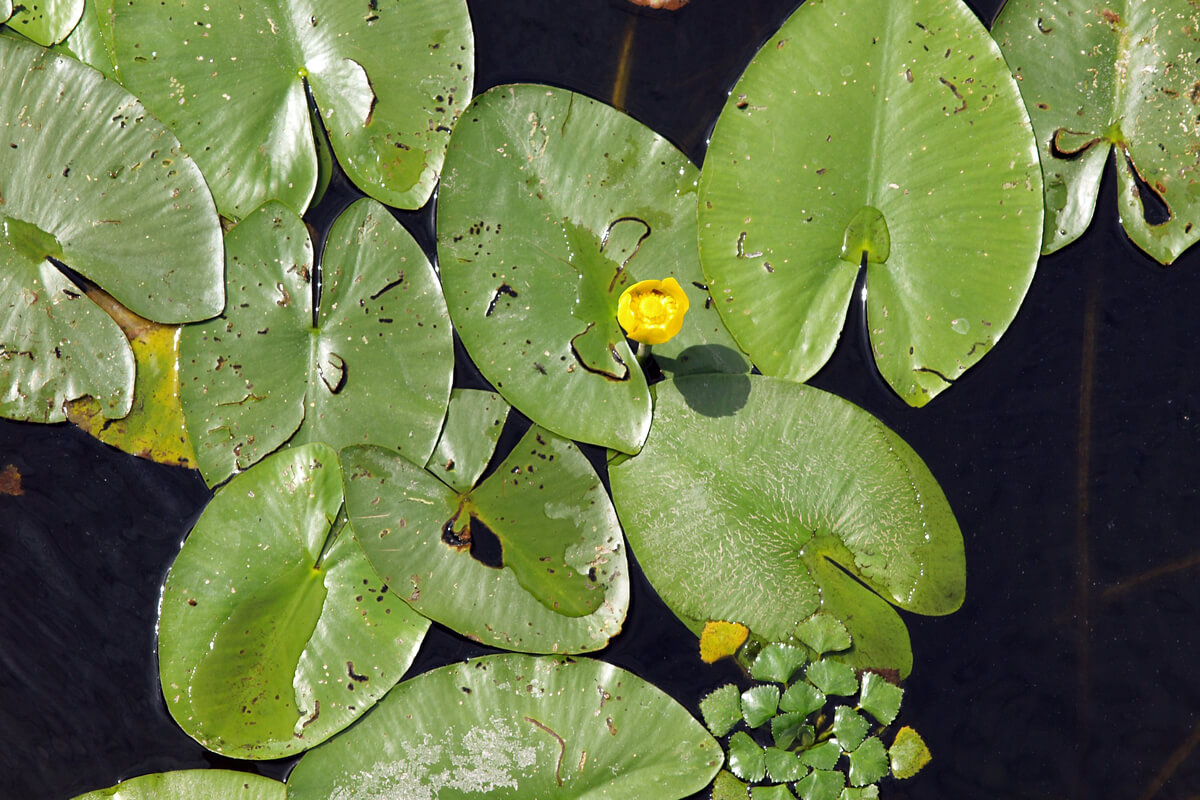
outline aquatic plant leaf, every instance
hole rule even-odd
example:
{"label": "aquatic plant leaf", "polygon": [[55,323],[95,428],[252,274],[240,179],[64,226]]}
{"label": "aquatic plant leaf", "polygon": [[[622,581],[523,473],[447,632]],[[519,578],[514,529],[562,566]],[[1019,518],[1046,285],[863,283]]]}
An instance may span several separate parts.
{"label": "aquatic plant leaf", "polygon": [[13,4],[10,2],[0,3],[0,20],[17,32],[40,45],[48,46],[61,41],[75,28],[84,10],[84,0],[26,0],[26,2]]}
{"label": "aquatic plant leaf", "polygon": [[785,711],[775,716],[771,721],[771,728],[772,738],[777,748],[789,748],[797,742],[801,742],[801,746],[812,745],[814,734],[813,728],[805,723],[809,712],[802,713]]}
{"label": "aquatic plant leaf", "polygon": [[278,199],[301,214],[307,208],[317,182],[317,160],[305,89],[310,88],[338,160],[349,178],[367,194],[389,205],[416,209],[428,199],[439,174],[451,126],[470,98],[473,79],[473,37],[465,0],[379,0],[369,3],[268,0],[254,4],[216,3],[201,7],[184,0],[129,0],[114,5],[111,25],[115,59],[121,80],[176,133],[204,170],[222,214],[239,220],[267,200]]}
{"label": "aquatic plant leaf", "polygon": [[806,672],[806,679],[827,695],[838,695],[849,696],[858,692],[859,685],[855,669],[848,665],[830,660],[823,660],[810,664]]}
{"label": "aquatic plant leaf", "polygon": [[804,681],[798,681],[786,690],[780,700],[780,707],[783,711],[797,713],[806,716],[819,709],[825,704],[826,700],[825,694],[813,685]]}
{"label": "aquatic plant leaf", "polygon": [[834,713],[833,732],[844,752],[850,753],[856,750],[863,742],[870,727],[868,720],[848,706],[838,706]]}
{"label": "aquatic plant leaf", "polygon": [[912,727],[904,726],[898,731],[892,744],[888,751],[893,776],[899,779],[906,779],[912,777],[931,761],[932,756],[922,737]]}
{"label": "aquatic plant leaf", "polygon": [[692,305],[679,336],[651,350],[668,371],[747,371],[748,367],[708,300],[696,251],[695,211],[697,170],[669,142],[615,109],[574,93],[545,86],[499,86],[476,98],[454,130],[438,200],[439,263],[452,318],[469,354],[485,376],[507,400],[538,424],[567,437],[630,453],[638,451],[650,425],[651,404],[645,378],[616,319],[622,291],[640,279],[677,278]]}
{"label": "aquatic plant leaf", "polygon": [[818,612],[797,625],[795,636],[820,655],[827,653],[845,650],[851,647],[852,639],[844,623],[831,613]]}
{"label": "aquatic plant leaf", "polygon": [[[364,551],[391,589],[424,615],[489,646],[538,653],[574,653],[601,649],[620,629],[628,608],[629,580],[620,526],[598,476],[575,444],[534,425],[496,469],[468,492],[460,492],[390,450],[378,447],[351,447],[340,451],[346,473],[347,510]],[[500,543],[500,556],[486,561],[480,550],[492,536]]]}
{"label": "aquatic plant leaf", "polygon": [[47,260],[59,261],[101,287],[136,314],[166,323],[203,319],[219,312],[223,303],[221,233],[211,198],[196,166],[181,151],[175,138],[145,111],[131,94],[78,62],[12,36],[0,37],[0,316],[0,416],[51,423],[64,420],[63,402],[86,395],[95,396],[106,419],[120,418],[129,412],[134,379],[134,357],[118,326]]}
{"label": "aquatic plant leaf", "polygon": [[728,762],[729,768],[735,775],[744,780],[752,782],[763,780],[765,774],[766,767],[764,748],[759,745],[744,731],[738,731],[731,736],[728,745]]}
{"label": "aquatic plant leaf", "polygon": [[114,786],[79,795],[72,800],[183,800],[286,800],[286,784],[275,780],[241,771],[214,769],[195,769],[149,774],[125,780]]}
{"label": "aquatic plant leaf", "polygon": [[771,642],[764,646],[755,658],[750,668],[751,677],[760,681],[769,681],[784,684],[788,683],[797,670],[807,662],[807,654],[802,648],[778,642]]}
{"label": "aquatic plant leaf", "polygon": [[711,620],[705,623],[700,635],[699,649],[701,661],[711,664],[722,658],[734,656],[747,639],[750,631],[744,625],[734,622]]}
{"label": "aquatic plant leaf", "polygon": [[714,736],[721,737],[728,733],[742,720],[741,699],[736,686],[732,684],[726,684],[706,695],[700,702],[700,711],[706,726]]}
{"label": "aquatic plant leaf", "polygon": [[866,313],[872,351],[881,375],[908,404],[921,407],[989,352],[1014,319],[1035,271],[1042,233],[1041,174],[1030,124],[1015,83],[988,32],[962,0],[832,0],[802,5],[763,46],[732,91],[713,132],[700,183],[700,257],[714,301],[731,333],[763,373],[805,381],[829,359],[843,326],[861,263],[866,262]]}
{"label": "aquatic plant leaf", "polygon": [[859,787],[877,782],[888,774],[889,770],[888,752],[878,737],[873,736],[868,738],[849,754],[848,780],[851,785]]}
{"label": "aquatic plant leaf", "polygon": [[749,787],[729,772],[721,770],[714,781],[712,791],[712,800],[749,800]]}
{"label": "aquatic plant leaf", "polygon": [[[765,376],[712,375],[685,377],[656,384],[655,423],[641,455],[609,467],[613,496],[628,539],[653,587],[676,614],[693,626],[700,620],[737,618],[766,640],[788,640],[801,622],[821,609],[829,571],[868,587],[856,601],[888,609],[888,602],[918,613],[945,614],[962,603],[965,576],[962,537],[942,491],[919,457],[895,434],[854,405],[814,388]],[[860,651],[889,653],[891,645],[872,642],[870,628],[856,630],[848,659]],[[899,643],[906,656],[873,664],[908,671],[912,659],[906,637]]]}
{"label": "aquatic plant leaf", "polygon": [[1091,222],[1104,166],[1112,152],[1116,161],[1121,221],[1132,242],[1158,261],[1167,265],[1200,238],[1200,165],[1194,148],[1200,129],[1196,116],[1200,93],[1195,64],[1200,56],[1200,8],[1189,0],[1165,0],[1151,4],[1132,0],[1008,0],[997,19],[992,33],[1017,77],[1033,124],[1045,177],[1045,228],[1042,251],[1050,253],[1077,239]]}
{"label": "aquatic plant leaf", "polygon": [[796,793],[803,800],[838,800],[845,785],[845,777],[843,773],[824,769],[816,769],[796,785]]}
{"label": "aquatic plant leaf", "polygon": [[437,278],[419,246],[382,205],[363,198],[344,211],[332,225],[321,260],[321,307],[314,324],[312,291],[313,249],[302,220],[276,201],[264,205],[227,233],[229,306],[219,319],[184,329],[181,342],[181,400],[201,471],[210,486],[251,465],[286,442],[324,441],[335,448],[366,442],[386,444],[422,464],[433,451],[449,399],[453,370],[452,334]]}
{"label": "aquatic plant leaf", "polygon": [[769,720],[777,712],[780,695],[780,690],[776,685],[755,685],[741,694],[742,716],[750,728],[758,728]]}
{"label": "aquatic plant leaf", "polygon": [[118,80],[112,53],[111,26],[101,24],[102,18],[106,19],[111,13],[115,0],[84,0],[79,21],[66,38],[52,48],[57,51],[65,53],[98,70],[111,80]]}
{"label": "aquatic plant leaf", "polygon": [[90,286],[85,293],[117,323],[128,340],[136,362],[136,373],[130,413],[118,420],[106,420],[99,402],[92,396],[66,402],[65,409],[69,420],[98,439],[125,452],[160,463],[195,468],[196,459],[185,425],[179,397],[178,365],[180,326],[159,324],[133,314],[99,289]]}
{"label": "aquatic plant leaf", "polygon": [[791,751],[777,747],[768,747],[765,751],[765,758],[767,773],[771,780],[779,782],[790,782],[797,781],[806,776],[809,771],[808,767],[800,760],[798,754]]}
{"label": "aquatic plant leaf", "polygon": [[800,752],[800,759],[815,770],[830,770],[836,765],[842,754],[841,748],[837,741],[830,738]]}
{"label": "aquatic plant leaf", "polygon": [[438,442],[426,465],[427,470],[459,492],[468,492],[484,471],[495,450],[511,407],[496,393],[467,389],[452,389],[445,423]]}
{"label": "aquatic plant leaf", "polygon": [[877,785],[872,784],[864,787],[846,787],[839,796],[839,800],[876,800],[880,797]]}
{"label": "aquatic plant leaf", "polygon": [[243,759],[272,759],[299,752],[327,739],[359,717],[397,682],[412,660],[430,624],[382,586],[347,528],[330,531],[342,502],[341,474],[334,450],[320,443],[286,449],[268,458],[219,489],[190,534],[167,577],[161,604],[158,653],[161,682],[169,711],[186,733],[212,751]]}
{"label": "aquatic plant leaf", "polygon": [[352,729],[305,755],[288,778],[289,798],[296,800],[404,795],[448,798],[480,795],[531,798],[652,798],[670,800],[686,797],[708,785],[722,764],[720,745],[674,700],[647,682],[619,668],[598,661],[504,654],[440,668],[401,683]]}
{"label": "aquatic plant leaf", "polygon": [[795,796],[786,785],[780,784],[769,786],[755,786],[751,788],[751,800],[794,800]]}
{"label": "aquatic plant leaf", "polygon": [[878,673],[868,672],[862,676],[859,706],[870,714],[883,725],[890,725],[898,715],[904,692],[902,688],[891,683]]}

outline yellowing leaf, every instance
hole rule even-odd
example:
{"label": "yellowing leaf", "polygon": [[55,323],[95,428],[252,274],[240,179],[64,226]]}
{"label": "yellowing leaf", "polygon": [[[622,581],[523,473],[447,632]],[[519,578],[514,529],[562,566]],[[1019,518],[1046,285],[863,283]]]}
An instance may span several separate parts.
{"label": "yellowing leaf", "polygon": [[705,624],[700,639],[700,656],[703,661],[710,664],[722,658],[733,655],[747,639],[750,630],[740,623],[723,621],[710,621]]}
{"label": "yellowing leaf", "polygon": [[912,727],[904,726],[897,733],[889,751],[892,774],[898,779],[904,779],[912,777],[931,761],[932,756],[921,736]]}

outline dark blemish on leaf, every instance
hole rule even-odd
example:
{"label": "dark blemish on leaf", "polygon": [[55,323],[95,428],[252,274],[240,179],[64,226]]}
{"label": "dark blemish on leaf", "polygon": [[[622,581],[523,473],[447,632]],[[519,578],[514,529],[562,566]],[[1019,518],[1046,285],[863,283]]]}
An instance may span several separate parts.
{"label": "dark blemish on leaf", "polygon": [[472,694],[472,689],[468,688],[470,687],[462,686],[464,687],[460,687],[462,692],[469,695]]}
{"label": "dark blemish on leaf", "polygon": [[617,729],[612,718],[610,717],[605,720],[607,728],[608,728],[610,735],[615,736],[617,735]]}
{"label": "dark blemish on leaf", "polygon": [[906,81],[910,84],[914,82],[914,77],[911,69],[906,69],[905,75]]}
{"label": "dark blemish on leaf", "polygon": [[737,100],[735,104],[736,108],[740,109],[744,109],[748,107],[749,104],[745,94],[739,94]]}
{"label": "dark blemish on leaf", "polygon": [[531,717],[525,715],[524,719],[552,736],[559,744],[560,750],[555,769],[555,776],[558,786],[562,786],[561,768],[564,755],[566,751],[566,745],[564,739],[552,729],[542,723]]}
{"label": "dark blemish on leaf", "polygon": [[1037,20],[1037,26],[1038,30],[1044,34],[1048,34],[1054,30],[1054,28],[1045,28],[1043,18],[1039,17]]}
{"label": "dark blemish on leaf", "polygon": [[275,302],[279,307],[287,307],[291,301],[291,295],[281,282],[276,282],[276,290],[280,293],[281,298]]}
{"label": "dark blemish on leaf", "polygon": [[602,235],[599,251],[603,253],[607,245],[612,231],[616,225],[622,222],[638,222],[646,229],[639,237],[631,253],[619,266],[610,282],[609,291],[611,293],[625,268],[637,254],[642,244],[651,234],[651,226],[643,219],[633,216],[621,216],[610,222]]}
{"label": "dark blemish on leaf", "polygon": [[[302,720],[301,725],[302,729],[306,728],[318,719],[320,711],[320,701],[316,700],[314,703],[314,708],[311,714]],[[297,738],[302,738],[302,734],[298,732],[293,734]]]}
{"label": "dark blemish on leaf", "polygon": [[616,345],[610,342],[608,347],[611,358],[623,371],[618,374],[590,366],[586,363],[576,346],[576,341],[588,333],[596,324],[589,322],[585,330],[571,339],[571,350],[577,362],[587,371],[615,381],[624,381],[629,379],[630,369],[625,363],[616,349]]}
{"label": "dark blemish on leaf", "polygon": [[967,101],[959,91],[956,85],[942,77],[939,76],[939,82],[949,88],[955,97],[961,101],[961,105],[955,109],[953,113],[958,113],[967,109]]}
{"label": "dark blemish on leaf", "polygon": [[768,273],[774,273],[775,271],[769,261],[764,260],[763,265]]}
{"label": "dark blemish on leaf", "polygon": [[513,288],[506,283],[502,283],[496,290],[485,312],[485,317],[490,317],[494,311],[497,303],[501,295],[506,295],[513,298],[517,298],[518,294]]}
{"label": "dark blemish on leaf", "polygon": [[949,378],[939,371],[930,367],[915,367],[913,372],[922,372],[932,374],[936,376],[948,384],[952,385],[956,380]]}
{"label": "dark blemish on leaf", "polygon": [[1043,102],[1039,102],[1035,104],[1038,109],[1043,110],[1049,110],[1049,105]]}
{"label": "dark blemish on leaf", "polygon": [[366,675],[362,675],[355,672],[353,662],[348,660],[346,663],[347,673],[351,679],[357,682],[366,682],[370,679]]}
{"label": "dark blemish on leaf", "polygon": [[194,598],[190,598],[186,601],[188,605],[193,607],[197,606],[197,600]]}
{"label": "dark blemish on leaf", "polygon": [[447,545],[460,552],[470,548],[471,541],[470,518],[460,531],[455,531],[454,527],[462,511],[461,505],[457,512],[443,526],[441,540]]}
{"label": "dark blemish on leaf", "polygon": [[387,318],[381,317],[377,320],[382,324],[393,324],[395,319],[391,318]]}
{"label": "dark blemish on leaf", "polygon": [[340,355],[331,352],[328,357],[328,374],[325,365],[318,363],[318,372],[322,381],[331,394],[337,394],[344,389],[348,375],[348,368],[344,360]]}
{"label": "dark blemish on leaf", "polygon": [[405,274],[402,270],[399,277],[395,280],[387,284],[377,292],[371,295],[370,294],[370,299],[375,300],[391,289],[403,283],[405,279]]}
{"label": "dark blemish on leaf", "polygon": [[535,361],[533,365],[535,370],[542,375],[548,375],[546,368],[540,363]]}
{"label": "dark blemish on leaf", "polygon": [[448,472],[454,470],[455,466],[455,461],[452,459],[448,459],[443,469]]}
{"label": "dark blemish on leaf", "polygon": [[1200,79],[1193,86],[1189,95],[1190,102],[1194,105],[1200,104]]}
{"label": "dark blemish on leaf", "polygon": [[1174,217],[1170,207],[1163,196],[1166,188],[1159,184],[1153,186],[1146,181],[1132,160],[1125,145],[1120,146],[1135,184],[1137,193],[1142,205],[1143,218],[1149,226],[1159,226],[1168,223]]}

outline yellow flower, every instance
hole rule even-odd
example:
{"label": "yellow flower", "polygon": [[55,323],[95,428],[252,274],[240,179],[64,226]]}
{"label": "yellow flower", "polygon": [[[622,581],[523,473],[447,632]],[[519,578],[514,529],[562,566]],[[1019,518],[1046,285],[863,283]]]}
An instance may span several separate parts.
{"label": "yellow flower", "polygon": [[651,345],[664,343],[680,332],[684,316],[689,307],[689,301],[682,288],[673,277],[662,280],[643,280],[629,287],[620,295],[617,315],[618,321],[629,337],[638,342]]}

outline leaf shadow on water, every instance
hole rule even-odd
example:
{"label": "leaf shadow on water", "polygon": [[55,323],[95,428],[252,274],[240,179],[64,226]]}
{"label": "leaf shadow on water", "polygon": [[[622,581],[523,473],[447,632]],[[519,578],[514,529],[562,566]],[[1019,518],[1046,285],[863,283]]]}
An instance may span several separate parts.
{"label": "leaf shadow on water", "polygon": [[[730,380],[725,385],[726,391],[715,393],[707,390],[707,384],[684,382],[678,385],[680,391],[691,410],[708,417],[721,417],[733,415],[745,405],[750,391],[750,379],[744,373],[739,380]],[[731,348],[722,345],[706,344],[686,348],[675,359],[656,356],[656,360],[664,373],[675,375],[685,371],[678,368],[687,363],[686,374],[697,374],[710,372],[727,373],[722,365],[744,363],[743,357]]]}

